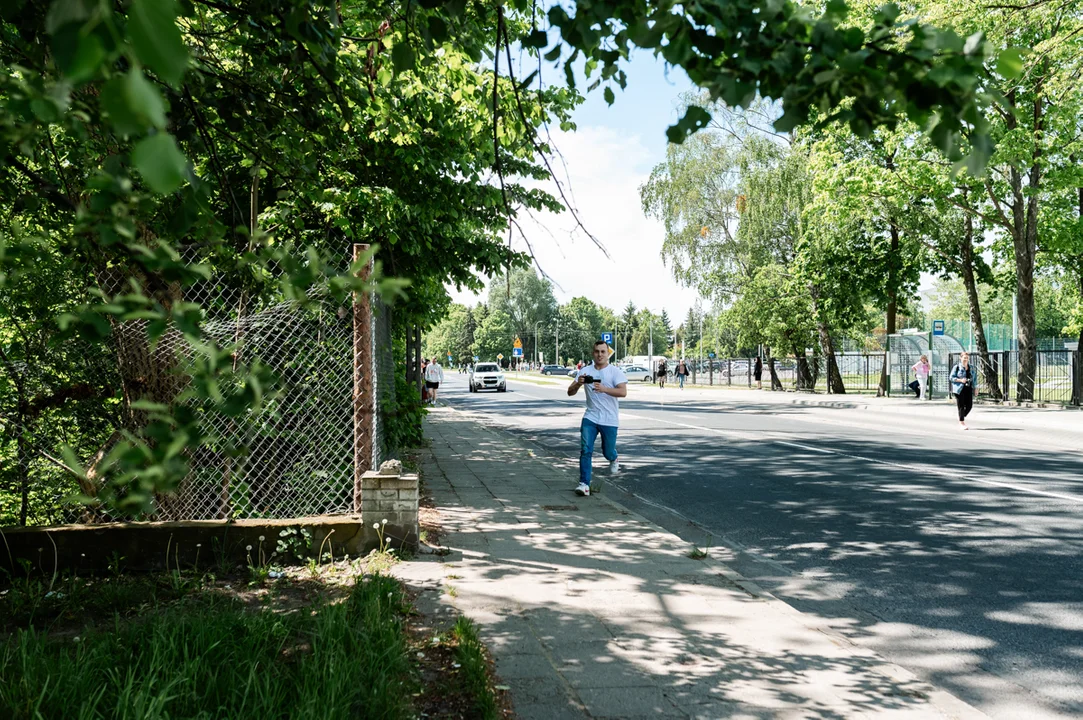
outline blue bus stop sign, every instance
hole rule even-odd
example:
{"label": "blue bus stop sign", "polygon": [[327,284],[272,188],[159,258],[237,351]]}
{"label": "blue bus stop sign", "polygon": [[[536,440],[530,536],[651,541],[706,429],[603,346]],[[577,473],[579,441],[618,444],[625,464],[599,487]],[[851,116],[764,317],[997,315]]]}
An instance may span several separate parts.
{"label": "blue bus stop sign", "polygon": [[933,336],[941,336],[945,334],[945,322],[942,320],[933,320]]}

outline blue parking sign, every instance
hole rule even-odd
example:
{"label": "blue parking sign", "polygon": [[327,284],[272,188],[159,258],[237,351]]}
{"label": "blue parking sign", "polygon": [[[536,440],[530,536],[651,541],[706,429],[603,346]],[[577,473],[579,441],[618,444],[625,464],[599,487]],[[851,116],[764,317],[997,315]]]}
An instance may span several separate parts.
{"label": "blue parking sign", "polygon": [[605,342],[612,347],[613,344],[613,332],[602,332],[601,335],[601,340]]}

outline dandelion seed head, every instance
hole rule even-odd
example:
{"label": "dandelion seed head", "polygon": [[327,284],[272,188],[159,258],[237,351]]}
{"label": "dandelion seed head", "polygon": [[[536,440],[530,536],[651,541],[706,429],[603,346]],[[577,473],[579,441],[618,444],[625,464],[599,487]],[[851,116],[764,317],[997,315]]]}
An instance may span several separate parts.
{"label": "dandelion seed head", "polygon": [[252,546],[251,545],[247,545],[246,548],[247,551],[251,551],[252,550]]}

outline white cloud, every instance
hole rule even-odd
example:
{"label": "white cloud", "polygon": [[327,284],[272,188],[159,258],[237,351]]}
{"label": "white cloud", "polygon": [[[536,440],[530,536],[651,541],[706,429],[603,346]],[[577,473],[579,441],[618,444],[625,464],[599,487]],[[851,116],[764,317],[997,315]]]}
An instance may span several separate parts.
{"label": "white cloud", "polygon": [[[663,158],[652,156],[639,135],[626,135],[607,127],[589,126],[572,133],[554,133],[553,140],[565,158],[570,186],[565,183],[565,192],[574,199],[581,220],[609,252],[609,259],[582,231],[576,231],[571,213],[537,215],[541,228],[525,216],[520,218],[540,267],[553,279],[558,302],[564,303],[576,296],[585,296],[618,312],[631,300],[638,307],[650,307],[655,313],[665,309],[676,326],[698,299],[696,291],[678,286],[660,256],[664,233],[661,223],[643,216],[638,187],[648,179],[651,168]],[[456,301],[474,305],[480,298],[448,288]],[[516,235],[513,246],[526,251],[526,244]],[[554,158],[554,168],[565,180],[559,158]],[[550,183],[548,190],[556,196],[555,188]]]}

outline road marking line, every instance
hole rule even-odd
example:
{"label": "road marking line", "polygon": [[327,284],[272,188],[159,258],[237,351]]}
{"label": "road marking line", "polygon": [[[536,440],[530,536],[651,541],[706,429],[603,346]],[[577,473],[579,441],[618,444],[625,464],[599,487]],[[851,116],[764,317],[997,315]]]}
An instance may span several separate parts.
{"label": "road marking line", "polygon": [[[1059,499],[1075,503],[1083,503],[1083,497],[1042,490],[1000,481],[969,477],[961,478],[959,473],[971,471],[946,469],[876,459],[836,450],[829,449],[768,437],[769,441],[782,445],[822,454],[836,455],[880,465],[922,473],[932,474],[954,480],[964,480],[981,484],[1009,489],[1024,493]],[[666,423],[676,426],[697,430],[703,430],[725,436],[750,438],[751,433],[739,431],[723,430],[700,425],[694,425],[666,419],[639,415],[632,413],[621,413],[624,418]],[[517,394],[541,401],[568,403],[573,401],[545,398],[524,393]],[[753,435],[758,439],[765,436],[761,433]]]}
{"label": "road marking line", "polygon": [[[954,480],[961,480],[1010,489],[1020,492],[1054,498],[1076,503],[1083,503],[1083,497],[1041,490],[1004,482],[970,477],[962,478],[958,475],[963,471],[887,461],[829,449],[769,437],[770,442],[813,452],[840,456],[886,466],[942,476]],[[741,433],[657,418],[627,414],[625,417],[655,421],[692,429],[704,430],[721,435],[737,435]]]}

